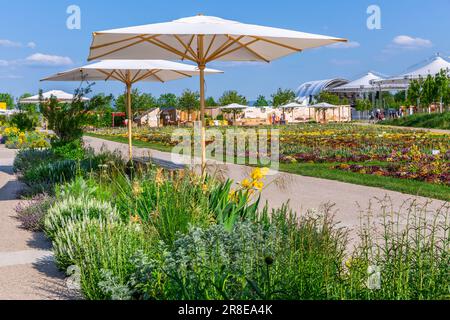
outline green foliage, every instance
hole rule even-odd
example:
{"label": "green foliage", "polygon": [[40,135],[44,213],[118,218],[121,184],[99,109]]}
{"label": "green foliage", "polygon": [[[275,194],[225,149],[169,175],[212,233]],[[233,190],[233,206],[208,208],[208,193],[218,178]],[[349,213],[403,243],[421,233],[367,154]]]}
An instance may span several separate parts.
{"label": "green foliage", "polygon": [[223,225],[226,230],[231,231],[236,223],[243,221],[256,218],[260,200],[259,196],[255,202],[249,204],[249,196],[248,191],[237,191],[233,192],[232,189],[233,181],[229,180],[222,184],[219,184],[212,189],[209,201],[210,208],[214,214],[215,218],[218,223]]}
{"label": "green foliage", "polygon": [[296,95],[294,91],[290,89],[286,89],[284,90],[280,88],[279,88],[277,92],[271,96],[273,102],[273,106],[278,107],[282,106],[294,101],[296,97]]}
{"label": "green foliage", "polygon": [[207,108],[208,107],[214,107],[218,106],[218,105],[214,98],[212,97],[208,97],[205,102]]}
{"label": "green foliage", "polygon": [[180,110],[184,110],[188,112],[189,116],[189,121],[190,119],[190,115],[193,110],[198,110],[200,106],[199,93],[186,89],[188,90],[184,90],[182,94],[178,100],[178,107]]}
{"label": "green foliage", "polygon": [[[17,105],[17,109],[21,111],[27,112],[32,114],[36,114],[39,110],[38,109],[38,105],[36,104],[22,104],[18,102]],[[28,93],[24,93],[24,94],[20,96],[19,101],[23,99],[28,98],[32,96],[32,94]]]}
{"label": "green foliage", "polygon": [[[138,89],[134,89],[131,94],[132,106],[132,110],[134,114],[135,114],[154,108],[158,107],[158,104],[156,98],[150,94],[144,93],[141,94]],[[115,105],[117,110],[121,112],[127,112],[126,103],[126,96],[127,95],[123,94],[117,97]]]}
{"label": "green foliage", "polygon": [[64,257],[62,261],[64,267],[71,264],[75,265],[79,268],[80,274],[81,289],[85,297],[92,300],[119,298],[111,294],[110,287],[106,290],[104,282],[122,285],[127,283],[129,276],[133,271],[132,258],[139,250],[147,250],[150,244],[149,237],[139,225],[93,219],[85,219],[80,221],[70,221],[65,228],[60,230],[54,242],[55,246],[54,250],[57,257]]}
{"label": "green foliage", "polygon": [[177,107],[178,103],[178,99],[176,95],[172,93],[165,93],[167,94],[163,94],[158,98],[157,105],[162,108],[165,107]]}
{"label": "green foliage", "polygon": [[325,102],[323,103],[328,103],[334,105],[338,105],[342,104],[340,102],[339,96],[335,94],[323,91],[322,91],[317,98],[317,102],[320,103]]}
{"label": "green foliage", "polygon": [[426,128],[437,129],[450,130],[450,112],[443,112],[445,113],[423,114],[419,113],[401,118],[383,121],[381,124],[387,125],[402,126],[407,127]]}
{"label": "green foliage", "polygon": [[257,98],[257,99],[254,105],[256,107],[266,107],[270,105],[269,101],[266,100],[265,96],[261,95],[260,94]]}
{"label": "green foliage", "polygon": [[0,93],[0,102],[5,102],[7,106],[8,109],[12,109],[14,106],[14,99],[12,95],[8,93]]}
{"label": "green foliage", "polygon": [[221,106],[226,106],[234,103],[242,105],[247,105],[247,100],[244,96],[239,94],[238,92],[234,90],[230,90],[223,93],[223,95],[219,98],[218,103]]}
{"label": "green foliage", "polygon": [[357,99],[356,102],[355,109],[359,111],[365,111],[370,110],[373,108],[372,103],[370,100],[362,99]]}
{"label": "green foliage", "polygon": [[34,131],[38,125],[39,121],[38,116],[39,115],[28,112],[21,112],[13,115],[10,119],[10,123],[11,125],[16,127],[22,131]]}
{"label": "green foliage", "polygon": [[89,103],[82,100],[84,96],[90,92],[90,87],[78,90],[72,103],[59,103],[54,97],[47,103],[41,105],[41,112],[48,122],[48,127],[55,132],[58,140],[62,143],[68,143],[80,139],[83,135],[83,126],[87,124],[89,117],[89,113],[96,108],[96,101]]}
{"label": "green foliage", "polygon": [[109,202],[101,202],[97,200],[84,197],[75,198],[70,196],[57,201],[49,210],[45,218],[44,225],[46,234],[52,240],[60,230],[65,228],[69,221],[79,221],[85,219],[92,219],[94,218],[107,221],[118,220],[118,213]]}
{"label": "green foliage", "polygon": [[42,164],[49,163],[58,159],[58,157],[50,150],[23,149],[18,152],[14,161],[13,167],[15,172],[23,173],[37,166]]}
{"label": "green foliage", "polygon": [[80,160],[84,158],[85,154],[85,150],[84,150],[82,142],[80,138],[79,140],[74,140],[69,142],[61,141],[54,141],[52,144],[52,149],[55,155],[59,156],[60,158],[72,160]]}

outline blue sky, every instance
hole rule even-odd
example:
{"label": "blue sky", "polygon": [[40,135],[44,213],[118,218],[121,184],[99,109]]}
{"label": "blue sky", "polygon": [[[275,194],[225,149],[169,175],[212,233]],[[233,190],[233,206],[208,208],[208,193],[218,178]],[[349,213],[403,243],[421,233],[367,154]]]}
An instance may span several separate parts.
{"label": "blue sky", "polygon": [[[92,32],[107,29],[168,21],[201,13],[238,21],[348,38],[351,44],[344,48],[323,48],[311,50],[279,60],[267,65],[257,64],[251,65],[227,63],[216,63],[209,66],[224,70],[226,74],[207,77],[207,94],[218,98],[224,90],[235,89],[252,101],[259,94],[271,95],[278,87],[296,89],[302,82],[337,77],[352,79],[370,70],[393,76],[439,52],[446,57],[450,56],[450,44],[448,40],[450,0],[347,0],[343,1],[329,0],[314,1],[292,0],[230,0],[226,1],[208,0],[153,0],[149,1],[133,0],[121,1],[93,0],[39,0],[15,0],[2,3],[2,18],[0,22],[0,92],[9,92],[16,97],[25,92],[36,93],[40,89],[61,89],[71,92],[77,87],[77,83],[40,83],[39,78],[86,63]],[[151,83],[137,86],[144,91],[157,95],[167,92],[181,93],[185,88],[198,89],[198,79],[187,79],[164,84]],[[75,4],[81,8],[81,30],[66,29],[67,7]],[[368,18],[367,7],[374,4],[381,8],[381,30],[368,30],[366,22]],[[115,83],[96,83],[94,93],[102,92],[118,94],[123,93],[123,86]]]}

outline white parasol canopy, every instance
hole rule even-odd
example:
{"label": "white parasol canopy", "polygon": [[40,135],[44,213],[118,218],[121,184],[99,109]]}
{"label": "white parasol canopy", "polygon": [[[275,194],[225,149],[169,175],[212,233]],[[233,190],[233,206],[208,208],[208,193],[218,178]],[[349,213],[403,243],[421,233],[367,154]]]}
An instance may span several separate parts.
{"label": "white parasol canopy", "polygon": [[298,108],[302,108],[306,106],[301,104],[300,104],[296,102],[294,102],[278,107],[281,109],[285,109]]}
{"label": "white parasol canopy", "polygon": [[241,23],[236,21],[222,19],[217,17],[199,15],[164,23],[159,23],[119,29],[108,30],[94,33],[89,56],[89,60],[102,59],[153,59],[188,60],[196,63],[200,70],[200,105],[202,125],[202,171],[205,172],[206,163],[205,118],[205,110],[204,69],[208,63],[216,60],[229,61],[256,61],[269,62],[288,55],[300,52],[305,49],[314,48],[340,42],[345,42],[345,39],[288,30]]}
{"label": "white parasol canopy", "polygon": [[218,108],[221,110],[237,110],[244,109],[248,108],[248,106],[242,105],[235,103],[222,107]]}
{"label": "white parasol canopy", "polygon": [[[199,75],[199,70],[197,66],[189,65],[170,61],[160,60],[104,60],[99,62],[88,65],[63,72],[58,73],[48,78],[42,79],[42,81],[81,81],[85,80],[92,81],[119,81],[125,83],[129,82],[134,83],[143,81],[146,82],[166,82]],[[211,69],[206,69],[205,73],[223,73],[222,71]]]}
{"label": "white parasol canopy", "polygon": [[[162,60],[106,60],[63,72],[59,73],[44,79],[41,81],[96,81],[100,80],[111,81],[119,81],[125,84],[127,88],[128,137],[129,141],[129,159],[132,160],[132,129],[131,90],[134,83],[142,81],[149,82],[165,82],[199,75],[199,69],[195,66],[180,63]],[[220,71],[206,68],[205,73],[223,73]]]}
{"label": "white parasol canopy", "polygon": [[[35,104],[50,100],[52,98],[56,98],[58,102],[71,102],[74,100],[75,96],[66,92],[59,90],[53,90],[43,93],[42,92],[42,96],[38,95],[22,99],[18,102],[21,104]],[[82,100],[85,101],[89,101],[89,98],[83,97]]]}
{"label": "white parasol canopy", "polygon": [[322,103],[314,104],[316,105],[309,106],[309,108],[320,109],[326,109],[339,108],[338,106],[323,102]]}
{"label": "white parasol canopy", "polygon": [[447,70],[448,73],[450,69],[450,63],[441,57],[437,56],[431,60],[431,62],[425,64],[425,65],[406,73],[393,77],[386,79],[372,81],[376,85],[386,86],[399,85],[409,85],[411,80],[416,80],[421,78],[425,78],[429,75],[434,76],[438,74],[442,70]]}

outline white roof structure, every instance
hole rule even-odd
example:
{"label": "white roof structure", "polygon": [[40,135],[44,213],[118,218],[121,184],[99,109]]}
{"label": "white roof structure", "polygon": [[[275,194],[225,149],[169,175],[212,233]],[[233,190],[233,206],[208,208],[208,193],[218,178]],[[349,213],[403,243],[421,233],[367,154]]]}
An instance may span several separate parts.
{"label": "white roof structure", "polygon": [[[346,42],[347,40],[339,38],[243,23],[212,16],[198,15],[167,22],[95,32],[88,60],[93,60],[105,58],[114,59],[149,59],[164,59],[177,60],[184,59],[199,62],[201,57],[197,57],[197,52],[202,51],[203,60],[207,63],[214,60],[231,61],[259,61],[268,62],[307,49],[314,48],[340,42]],[[199,42],[203,43],[203,48],[199,47]]]}
{"label": "white roof structure", "polygon": [[306,105],[302,104],[296,102],[292,102],[290,103],[279,107],[280,109],[284,109],[299,108],[306,107],[304,106]]}
{"label": "white roof structure", "polygon": [[297,100],[300,102],[308,101],[312,97],[318,96],[322,91],[327,91],[333,88],[347,84],[349,81],[345,79],[337,78],[333,78],[335,79],[330,79],[314,81],[307,82],[301,85],[297,90]]}
{"label": "white roof structure", "polygon": [[363,92],[368,92],[376,90],[376,87],[372,83],[372,81],[379,80],[383,80],[384,78],[379,76],[373,72],[368,72],[363,76],[355,80],[341,86],[340,86],[326,90],[330,92],[341,93],[345,93],[352,92],[350,93]]}
{"label": "white roof structure", "polygon": [[[44,81],[80,81],[87,80],[91,81],[110,80],[114,80],[125,82],[128,75],[129,79],[132,83],[140,81],[151,82],[165,82],[199,75],[199,70],[197,66],[189,65],[170,61],[160,60],[106,60],[63,72],[59,73],[47,78],[41,80]],[[211,69],[205,69],[205,73],[223,73],[222,71]]]}
{"label": "white roof structure", "polygon": [[221,110],[237,110],[249,108],[249,106],[242,105],[235,103],[222,107],[218,108]]}
{"label": "white roof structure", "polygon": [[[67,93],[63,91],[59,90],[54,90],[43,93],[41,98],[39,94],[31,97],[25,98],[20,100],[19,103],[24,104],[36,104],[41,102],[50,100],[52,98],[56,98],[58,102],[71,102],[75,99],[75,95]],[[81,99],[84,101],[88,101],[91,99],[84,97]]]}
{"label": "white roof structure", "polygon": [[322,109],[327,109],[338,108],[338,106],[323,102],[322,103],[314,104],[316,105],[309,106],[309,108]]}
{"label": "white roof structure", "polygon": [[402,74],[397,76],[382,80],[377,80],[373,81],[374,84],[383,86],[402,85],[407,86],[411,80],[425,78],[429,75],[433,76],[437,74],[442,70],[447,70],[448,73],[450,69],[450,63],[438,55],[429,62],[424,65],[413,70]]}

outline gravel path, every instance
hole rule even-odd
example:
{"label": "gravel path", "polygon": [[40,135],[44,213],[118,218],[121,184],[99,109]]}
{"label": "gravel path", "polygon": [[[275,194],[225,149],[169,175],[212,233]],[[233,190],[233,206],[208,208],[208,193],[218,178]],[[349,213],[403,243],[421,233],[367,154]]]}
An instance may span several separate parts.
{"label": "gravel path", "polygon": [[12,172],[12,166],[16,151],[6,149],[1,144],[0,149],[0,300],[57,300],[70,298],[65,283],[63,274],[59,272],[54,263],[51,250],[51,245],[42,233],[33,233],[20,228],[20,223],[15,217],[14,208],[18,205],[17,193],[22,187]]}
{"label": "gravel path", "polygon": [[[335,181],[284,173],[279,173],[267,179],[267,187],[262,194],[263,204],[267,200],[271,208],[277,208],[289,201],[291,207],[298,213],[304,213],[307,209],[319,210],[327,205],[332,205],[336,218],[342,225],[354,230],[360,226],[361,209],[367,209],[370,205],[373,212],[381,212],[379,199],[389,199],[389,203],[394,210],[402,210],[414,201],[420,205],[427,205],[427,209],[434,211],[447,204],[442,201],[404,194],[397,192],[385,190],[378,188],[357,185]],[[213,165],[210,170],[215,170],[235,181],[240,181],[249,175],[251,168],[232,164],[225,165]],[[103,146],[110,150],[119,150],[123,155],[127,155],[127,145],[91,137],[85,137],[85,142],[96,150],[100,150]],[[142,148],[134,148],[134,156],[139,157],[150,157],[161,163],[171,163],[171,154]]]}

